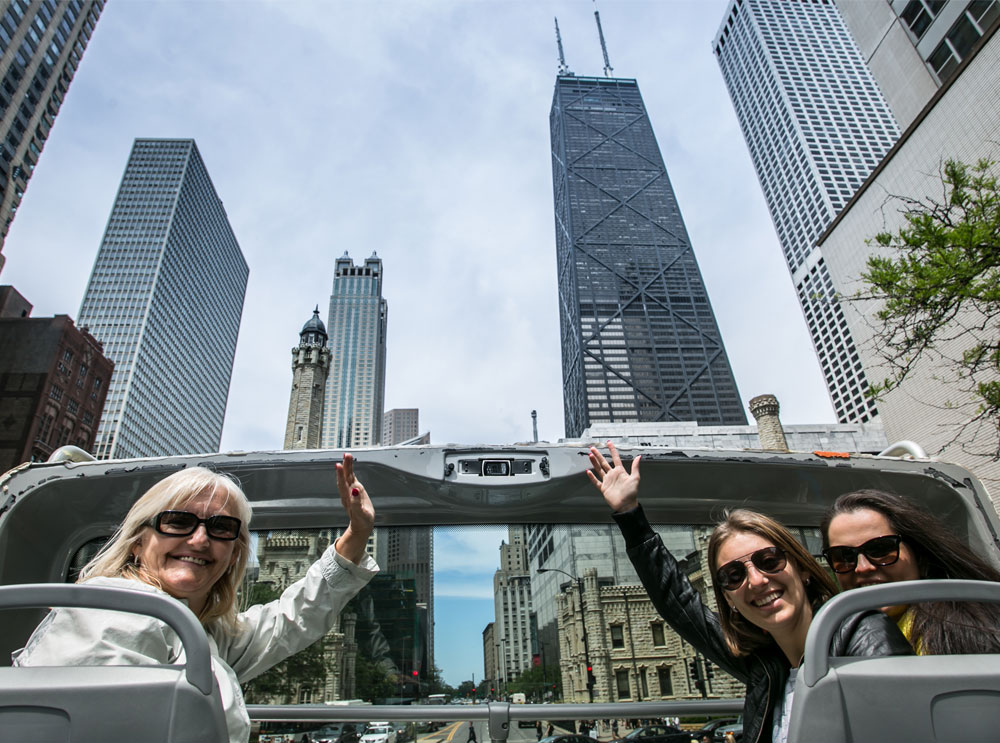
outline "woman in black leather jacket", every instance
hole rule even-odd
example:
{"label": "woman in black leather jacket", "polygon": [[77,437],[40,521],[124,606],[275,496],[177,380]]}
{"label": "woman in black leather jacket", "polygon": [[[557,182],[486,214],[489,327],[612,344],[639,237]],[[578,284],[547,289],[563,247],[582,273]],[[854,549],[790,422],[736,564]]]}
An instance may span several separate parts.
{"label": "woman in black leather jacket", "polygon": [[[591,471],[587,474],[608,503],[625,538],[628,554],[656,609],[678,634],[717,665],[747,685],[743,722],[743,740],[747,743],[786,742],[795,674],[803,658],[806,635],[815,611],[838,590],[830,576],[786,529],[769,517],[747,510],[732,511],[713,533],[708,544],[708,557],[719,614],[707,607],[647,521],[638,502],[640,456],[633,461],[631,473],[627,472],[614,445],[608,442],[611,464],[595,447],[590,450]],[[845,656],[909,655],[911,648],[894,624],[878,611],[868,611],[850,617],[840,627],[831,645],[831,654]]]}

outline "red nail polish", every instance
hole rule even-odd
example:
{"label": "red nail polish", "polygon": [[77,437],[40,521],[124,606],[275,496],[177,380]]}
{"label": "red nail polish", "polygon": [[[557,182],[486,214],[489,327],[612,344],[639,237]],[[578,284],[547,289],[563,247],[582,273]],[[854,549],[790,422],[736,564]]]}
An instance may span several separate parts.
{"label": "red nail polish", "polygon": [[356,487],[352,489],[351,493],[354,497],[360,495],[360,489]]}

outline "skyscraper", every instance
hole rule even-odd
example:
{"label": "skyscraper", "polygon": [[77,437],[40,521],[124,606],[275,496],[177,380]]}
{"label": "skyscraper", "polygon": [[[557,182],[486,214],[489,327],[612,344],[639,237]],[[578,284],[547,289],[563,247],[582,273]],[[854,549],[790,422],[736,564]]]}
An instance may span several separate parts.
{"label": "skyscraper", "polygon": [[781,0],[731,0],[713,47],[740,122],[819,360],[839,422],[866,422],[877,413],[874,403],[864,395],[868,384],[834,286],[816,241],[900,136],[898,126],[832,0],[808,2]]}
{"label": "skyscraper", "polygon": [[[0,25],[0,177],[0,245],[1,249],[36,163],[104,6],[104,0],[10,0],[1,4]],[[0,271],[5,257],[0,252]]]}
{"label": "skyscraper", "polygon": [[746,424],[746,418],[708,295],[636,81],[631,79],[574,76],[563,68],[557,78],[550,117],[566,437],[576,437],[593,422],[664,421],[695,421],[705,424]]}
{"label": "skyscraper", "polygon": [[122,458],[217,451],[220,442],[249,269],[194,140],[137,139],[133,146],[81,307],[79,324],[105,345],[105,353],[115,364],[95,453],[100,458]]}
{"label": "skyscraper", "polygon": [[323,448],[341,448],[376,445],[380,442],[384,401],[387,305],[381,295],[382,277],[382,262],[374,253],[358,267],[346,253],[336,261],[327,325],[332,359],[325,397],[322,442]]}

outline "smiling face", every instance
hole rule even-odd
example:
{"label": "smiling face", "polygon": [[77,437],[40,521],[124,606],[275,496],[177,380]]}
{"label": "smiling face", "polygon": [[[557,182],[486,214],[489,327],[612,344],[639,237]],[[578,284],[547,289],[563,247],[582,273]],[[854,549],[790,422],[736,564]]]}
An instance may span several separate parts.
{"label": "smiling face", "polygon": [[[855,569],[847,573],[837,573],[836,577],[844,590],[870,585],[900,581],[921,579],[918,561],[911,548],[903,540],[900,544],[898,560],[890,565],[880,567],[871,563],[864,555],[859,553]],[[829,546],[843,546],[858,547],[873,538],[896,534],[886,516],[872,509],[864,508],[855,511],[837,514],[831,521],[827,531]],[[906,606],[881,607],[888,616],[895,616],[903,612]]]}
{"label": "smiling face", "polygon": [[812,618],[812,610],[808,600],[800,571],[791,558],[787,560],[785,567],[777,573],[771,574],[760,571],[750,560],[749,555],[760,549],[776,546],[771,542],[756,534],[748,532],[736,532],[720,545],[716,558],[715,570],[733,560],[744,559],[748,577],[736,590],[724,592],[725,597],[744,619],[771,634],[781,646],[785,638],[804,637]]}
{"label": "smiling face", "polygon": [[[233,563],[236,542],[209,538],[204,524],[200,524],[192,534],[180,537],[162,535],[151,526],[144,528],[140,543],[133,549],[133,554],[140,567],[141,573],[173,597],[188,600],[190,609],[196,614],[200,613],[212,588]],[[223,493],[216,495],[208,489],[175,508],[189,511],[204,519],[216,515],[238,516]]]}

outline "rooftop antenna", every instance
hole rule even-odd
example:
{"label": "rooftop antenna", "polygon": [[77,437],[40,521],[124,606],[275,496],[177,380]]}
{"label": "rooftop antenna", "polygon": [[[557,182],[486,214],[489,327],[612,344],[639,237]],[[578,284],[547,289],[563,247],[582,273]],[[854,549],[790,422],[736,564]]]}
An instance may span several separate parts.
{"label": "rooftop antenna", "polygon": [[602,28],[596,0],[594,0],[595,11],[594,13],[597,25],[604,61],[604,73],[606,77],[610,77],[613,70],[610,64],[607,50]]}
{"label": "rooftop antenna", "polygon": [[558,24],[558,19],[555,17],[555,28],[559,60],[558,74],[563,75],[572,74],[566,64],[563,49],[561,37]]}

